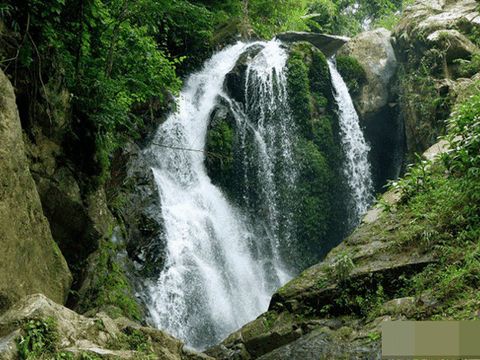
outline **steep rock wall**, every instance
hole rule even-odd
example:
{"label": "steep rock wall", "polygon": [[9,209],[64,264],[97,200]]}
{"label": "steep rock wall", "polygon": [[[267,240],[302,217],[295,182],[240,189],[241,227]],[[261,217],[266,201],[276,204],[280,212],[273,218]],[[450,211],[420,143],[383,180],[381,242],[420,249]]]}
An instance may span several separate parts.
{"label": "steep rock wall", "polygon": [[408,154],[412,157],[415,152],[420,154],[437,141],[438,136],[443,135],[446,129],[445,121],[448,117],[455,104],[464,100],[465,92],[475,81],[474,77],[480,69],[480,41],[478,35],[480,24],[479,3],[472,0],[449,1],[438,0],[432,1],[422,0],[407,8],[392,34],[392,42],[399,64],[399,84],[401,104],[405,114],[405,128]]}
{"label": "steep rock wall", "polygon": [[4,74],[0,71],[0,222],[0,246],[2,250],[2,256],[0,262],[0,312],[24,295],[41,292],[58,303],[64,303],[68,295],[72,278],[66,262],[57,245],[52,238],[48,222],[43,213],[39,196],[29,168],[23,141],[21,126],[12,86]]}

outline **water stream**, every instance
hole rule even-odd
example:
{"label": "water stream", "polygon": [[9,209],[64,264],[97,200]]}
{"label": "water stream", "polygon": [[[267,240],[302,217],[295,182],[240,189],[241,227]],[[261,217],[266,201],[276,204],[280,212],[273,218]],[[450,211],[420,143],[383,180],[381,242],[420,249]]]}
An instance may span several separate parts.
{"label": "water stream", "polygon": [[[167,258],[165,268],[157,282],[150,286],[150,313],[155,324],[199,350],[220,341],[226,336],[267,309],[270,297],[277,288],[292,277],[283,266],[277,251],[280,241],[276,235],[278,225],[272,149],[271,123],[267,118],[278,111],[262,110],[262,115],[251,121],[248,114],[260,106],[256,97],[271,98],[279,94],[278,85],[282,80],[274,74],[281,74],[287,57],[277,42],[266,43],[264,49],[249,66],[247,84],[253,93],[247,92],[247,107],[243,109],[237,104],[236,119],[238,129],[253,128],[254,140],[253,145],[259,154],[259,175],[264,181],[262,200],[267,209],[266,230],[261,234],[256,233],[256,226],[238,209],[228,202],[220,190],[211,183],[204,166],[204,157],[201,152],[179,151],[178,148],[193,149],[203,149],[211,111],[221,98],[233,102],[223,90],[224,77],[233,67],[248,45],[240,43],[217,54],[205,65],[204,70],[190,77],[178,100],[179,112],[174,114],[160,127],[155,141],[171,148],[154,148],[155,164],[153,169],[162,200],[162,216],[164,220],[167,243]],[[286,145],[284,153],[289,151]]]}
{"label": "water stream", "polygon": [[338,106],[338,113],[342,148],[346,160],[343,166],[343,171],[350,189],[350,213],[348,217],[352,230],[359,225],[360,220],[362,216],[368,209],[374,201],[372,176],[370,163],[368,159],[368,155],[370,148],[365,139],[359,123],[359,118],[350,95],[346,84],[337,70],[335,64],[334,60],[330,59],[328,63],[331,75],[335,98]]}

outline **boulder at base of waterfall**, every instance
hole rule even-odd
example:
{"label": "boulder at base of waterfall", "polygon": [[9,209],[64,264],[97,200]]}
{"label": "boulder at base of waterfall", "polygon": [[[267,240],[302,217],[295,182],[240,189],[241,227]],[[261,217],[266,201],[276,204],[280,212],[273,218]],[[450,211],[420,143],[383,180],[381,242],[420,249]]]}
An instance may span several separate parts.
{"label": "boulder at base of waterfall", "polygon": [[341,36],[304,32],[289,31],[276,35],[276,38],[284,42],[290,43],[297,42],[309,42],[320,50],[327,58],[333,55],[346,43],[350,40],[350,38]]}
{"label": "boulder at base of waterfall", "polygon": [[19,352],[17,345],[21,348],[22,354],[31,358],[43,358],[48,355],[52,358],[59,358],[60,354],[70,354],[74,359],[95,358],[100,357],[104,359],[142,359],[146,358],[168,360],[214,360],[209,357],[191,350],[184,350],[184,343],[161,330],[141,326],[123,317],[113,319],[101,312],[92,317],[86,317],[78,314],[52,301],[41,294],[34,294],[24,298],[9,309],[0,319],[0,358],[4,360],[11,360],[18,359]]}
{"label": "boulder at base of waterfall", "polygon": [[5,75],[0,70],[0,246],[1,250],[0,257],[0,314],[4,312],[8,307],[23,296],[34,293],[42,292],[58,303],[64,303],[68,295],[72,278],[66,262],[57,245],[52,238],[48,222],[44,215],[35,183],[31,175],[25,151],[20,120],[15,100],[13,87]]}

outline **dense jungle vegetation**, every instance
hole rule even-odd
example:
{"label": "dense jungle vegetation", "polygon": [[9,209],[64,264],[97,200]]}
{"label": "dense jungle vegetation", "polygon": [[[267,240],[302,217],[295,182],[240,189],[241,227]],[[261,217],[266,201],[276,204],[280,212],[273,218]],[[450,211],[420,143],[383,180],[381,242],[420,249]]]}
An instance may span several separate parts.
{"label": "dense jungle vegetation", "polygon": [[35,100],[45,103],[49,117],[50,103],[58,101],[44,86],[52,78],[59,78],[60,87],[68,90],[72,122],[65,130],[66,134],[65,148],[77,169],[84,174],[90,187],[104,183],[109,176],[110,154],[128,139],[135,137],[146,122],[169,105],[169,94],[174,94],[179,90],[183,76],[200,66],[213,51],[235,40],[238,35],[245,37],[272,38],[276,33],[288,30],[303,30],[352,36],[368,27],[391,26],[402,7],[402,0],[359,1],[355,0],[332,1],[328,0],[230,0],[226,1],[180,0],[126,0],[120,1],[98,0],[23,0],[0,2],[0,8],[4,36],[3,41],[2,68],[13,81],[18,93],[26,94],[28,106],[27,116],[22,116],[27,134],[31,135],[33,118],[37,116],[33,104]]}

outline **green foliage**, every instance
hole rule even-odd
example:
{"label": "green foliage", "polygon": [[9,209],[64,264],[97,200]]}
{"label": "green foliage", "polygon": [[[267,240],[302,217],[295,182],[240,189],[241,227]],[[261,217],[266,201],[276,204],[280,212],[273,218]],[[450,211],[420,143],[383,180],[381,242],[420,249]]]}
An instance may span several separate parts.
{"label": "green foliage", "polygon": [[353,36],[364,30],[380,27],[385,27],[388,29],[392,29],[398,19],[398,13],[402,8],[403,0],[380,0],[368,1],[346,0],[335,1],[329,0],[314,0],[309,2],[308,13],[306,17],[308,25],[312,31],[323,33],[341,35]]}
{"label": "green foliage", "polygon": [[[172,57],[161,48],[160,25],[166,16],[163,11],[168,1],[150,0],[111,2],[96,0],[73,1],[69,0],[24,0],[15,6],[10,16],[23,25],[18,29],[25,40],[19,45],[17,62],[35,74],[33,88],[37,87],[36,82],[44,84],[42,73],[52,76],[55,70],[62,74],[63,82],[71,93],[70,101],[74,118],[67,137],[67,151],[74,153],[80,151],[82,155],[71,156],[78,168],[96,183],[103,183],[108,176],[109,154],[124,142],[127,137],[135,136],[139,120],[134,114],[141,107],[155,98],[162,103],[165,91],[177,92],[180,82],[174,70],[182,59]],[[54,57],[58,62],[54,69],[44,66]],[[197,18],[201,18],[201,13],[196,11]]]}
{"label": "green foliage", "polygon": [[431,178],[431,174],[428,170],[432,163],[430,160],[423,160],[421,156],[416,153],[415,155],[419,161],[415,164],[409,164],[405,173],[403,177],[396,181],[390,183],[395,189],[400,191],[402,195],[408,198],[418,194],[422,191],[428,190],[430,185]]}
{"label": "green foliage", "polygon": [[350,254],[346,251],[339,254],[337,259],[335,263],[333,265],[335,275],[338,280],[341,281],[345,280],[350,274],[351,272],[355,267],[355,266],[352,259]]}
{"label": "green foliage", "polygon": [[449,134],[448,138],[452,152],[448,153],[443,156],[443,160],[448,169],[459,175],[463,175],[478,181],[480,177],[480,96],[477,93],[469,98],[467,102],[461,104],[450,119],[448,125]]}
{"label": "green foliage", "polygon": [[373,332],[368,335],[369,338],[367,342],[369,343],[372,342],[379,340],[383,337],[382,336],[379,332]]}
{"label": "green foliage", "polygon": [[255,33],[264,38],[269,39],[273,37],[276,33],[292,30],[302,31],[308,29],[302,17],[307,11],[307,0],[250,0],[245,2],[246,6],[245,10],[250,20]]}
{"label": "green foliage", "polygon": [[455,78],[469,78],[480,72],[480,55],[474,55],[471,60],[461,59],[461,58],[453,60],[452,75]]}
{"label": "green foliage", "polygon": [[384,280],[382,274],[371,274],[371,276],[364,278],[352,278],[347,274],[353,269],[348,258],[350,257],[346,254],[341,254],[343,259],[346,255],[347,260],[341,260],[347,262],[346,269],[349,269],[346,276],[339,278],[338,288],[339,292],[338,296],[334,299],[332,303],[324,305],[318,310],[319,314],[327,314],[335,316],[347,315],[362,316],[367,317],[371,314],[388,299],[392,298],[395,286],[391,286],[388,293],[384,287]]}
{"label": "green foliage", "polygon": [[[45,319],[40,318],[38,319],[32,319],[26,322],[23,329],[25,336],[21,336],[17,343],[20,359],[25,360],[32,360],[42,358],[55,352],[56,348],[57,335],[56,330],[56,324],[53,318]],[[67,358],[59,356],[54,358],[56,359]]]}
{"label": "green foliage", "polygon": [[123,332],[119,337],[110,341],[107,345],[109,349],[116,350],[133,350],[142,353],[149,351],[149,347],[148,345],[149,339],[147,335],[140,331],[131,327],[126,327]]}
{"label": "green foliage", "polygon": [[233,182],[233,153],[234,135],[232,129],[224,119],[208,131],[206,146],[206,162],[208,174],[214,184],[219,184],[224,189],[231,190]]}
{"label": "green foliage", "polygon": [[337,68],[339,72],[344,80],[351,94],[354,95],[358,94],[362,85],[366,82],[366,73],[363,67],[359,64],[358,60],[352,57],[337,57]]}
{"label": "green foliage", "polygon": [[94,277],[86,294],[83,295],[79,310],[80,314],[94,308],[99,308],[111,305],[119,309],[120,313],[113,313],[109,315],[113,316],[122,315],[135,320],[140,319],[140,308],[133,298],[132,290],[123,270],[116,260],[118,252],[121,251],[120,245],[103,238],[100,242],[95,263]]}

